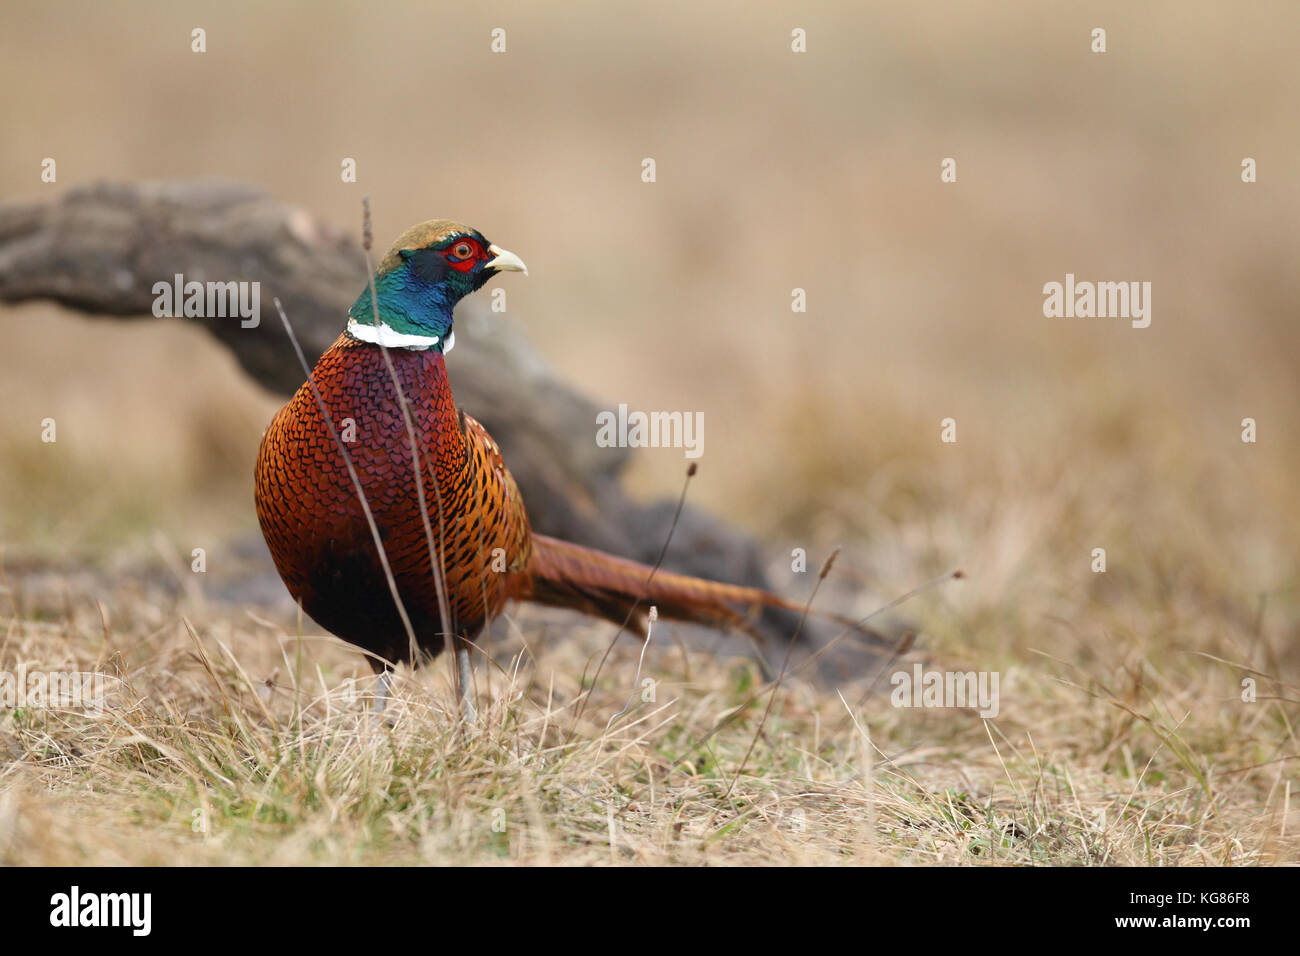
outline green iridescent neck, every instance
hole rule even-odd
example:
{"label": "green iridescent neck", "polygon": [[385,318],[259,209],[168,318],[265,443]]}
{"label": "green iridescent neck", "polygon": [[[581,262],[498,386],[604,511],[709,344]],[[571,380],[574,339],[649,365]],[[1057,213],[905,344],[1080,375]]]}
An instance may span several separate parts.
{"label": "green iridescent neck", "polygon": [[402,268],[375,277],[373,295],[369,282],[349,310],[348,332],[364,341],[376,341],[392,347],[429,348],[446,351],[452,339],[454,301],[444,286],[423,281],[409,270]]}

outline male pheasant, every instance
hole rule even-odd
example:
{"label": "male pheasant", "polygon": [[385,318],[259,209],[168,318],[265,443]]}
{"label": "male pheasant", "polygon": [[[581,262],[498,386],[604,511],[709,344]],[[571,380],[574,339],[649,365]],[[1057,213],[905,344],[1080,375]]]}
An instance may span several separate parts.
{"label": "male pheasant", "polygon": [[[664,617],[751,632],[758,613],[770,608],[799,609],[771,593],[661,571],[555,538],[532,533],[523,500],[496,444],[479,423],[456,407],[443,358],[453,345],[453,307],[499,272],[528,272],[519,257],[490,243],[480,232],[448,220],[434,220],[412,227],[399,237],[349,311],[346,329],[317,362],[308,380],[274,418],[262,439],[255,470],[257,515],[275,564],[291,595],[322,627],[368,652],[373,667],[384,674],[394,661],[417,662],[417,651],[434,657],[454,638],[462,703],[471,714],[468,649],[488,621],[511,599],[575,609],[623,623],[634,607],[654,605]],[[394,379],[410,411],[408,423]],[[375,545],[375,531],[383,543],[383,557]]]}

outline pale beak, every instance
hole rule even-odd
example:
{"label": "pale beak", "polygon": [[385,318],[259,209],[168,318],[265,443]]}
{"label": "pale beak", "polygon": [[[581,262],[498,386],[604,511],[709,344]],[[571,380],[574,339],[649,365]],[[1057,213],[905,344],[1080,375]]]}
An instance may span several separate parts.
{"label": "pale beak", "polygon": [[516,255],[493,244],[489,246],[488,250],[494,257],[485,264],[484,268],[493,269],[500,272],[508,271],[521,272],[526,276],[528,272],[525,263]]}

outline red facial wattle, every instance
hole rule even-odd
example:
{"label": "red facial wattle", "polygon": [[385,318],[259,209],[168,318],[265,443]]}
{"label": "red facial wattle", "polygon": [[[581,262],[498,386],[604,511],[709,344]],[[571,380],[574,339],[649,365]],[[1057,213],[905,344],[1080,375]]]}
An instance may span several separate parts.
{"label": "red facial wattle", "polygon": [[448,265],[452,268],[464,273],[471,272],[479,262],[488,258],[481,245],[474,239],[466,237],[458,240],[449,247],[443,253]]}

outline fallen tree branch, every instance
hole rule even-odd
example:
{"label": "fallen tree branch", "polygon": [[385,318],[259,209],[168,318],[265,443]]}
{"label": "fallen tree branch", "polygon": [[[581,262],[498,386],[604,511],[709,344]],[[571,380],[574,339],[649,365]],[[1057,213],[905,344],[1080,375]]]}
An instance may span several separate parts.
{"label": "fallen tree branch", "polygon": [[[186,281],[258,281],[265,309],[278,296],[293,322],[309,361],[314,361],[339,334],[347,311],[367,278],[360,242],[257,188],[230,182],[183,181],[154,183],[102,183],[71,190],[56,202],[0,205],[0,302],[48,300],[93,316],[152,318],[154,283],[182,274]],[[638,504],[624,495],[617,476],[627,461],[627,449],[597,447],[595,440],[597,406],[558,379],[510,321],[469,300],[457,311],[457,348],[448,363],[460,405],[485,424],[504,450],[537,531],[653,562],[674,503]],[[684,511],[664,567],[733,582],[766,586],[763,564],[753,541],[689,505]],[[231,351],[247,374],[270,390],[288,395],[302,383],[302,373],[278,323],[269,320],[247,329],[234,317],[167,320],[198,322]]]}

